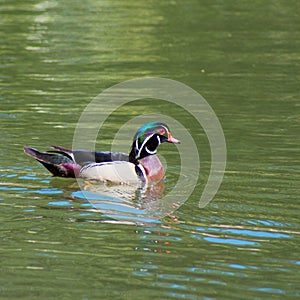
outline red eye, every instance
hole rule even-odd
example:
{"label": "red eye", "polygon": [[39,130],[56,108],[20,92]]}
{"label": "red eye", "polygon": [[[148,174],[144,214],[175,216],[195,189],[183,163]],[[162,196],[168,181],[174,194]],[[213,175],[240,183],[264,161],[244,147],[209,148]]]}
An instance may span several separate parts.
{"label": "red eye", "polygon": [[166,134],[165,133],[165,129],[161,128],[159,130],[159,134],[162,135]]}

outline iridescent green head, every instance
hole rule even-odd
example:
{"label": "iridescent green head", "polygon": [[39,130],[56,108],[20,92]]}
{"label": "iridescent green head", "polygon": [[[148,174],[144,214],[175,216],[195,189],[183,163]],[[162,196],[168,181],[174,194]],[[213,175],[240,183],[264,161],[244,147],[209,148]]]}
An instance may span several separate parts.
{"label": "iridescent green head", "polygon": [[169,128],[166,124],[159,122],[151,122],[144,125],[138,129],[134,137],[132,148],[130,154],[130,160],[138,160],[143,158],[147,156],[156,154],[157,149],[160,144],[164,142],[168,142],[177,144],[181,143],[179,141],[171,136]]}

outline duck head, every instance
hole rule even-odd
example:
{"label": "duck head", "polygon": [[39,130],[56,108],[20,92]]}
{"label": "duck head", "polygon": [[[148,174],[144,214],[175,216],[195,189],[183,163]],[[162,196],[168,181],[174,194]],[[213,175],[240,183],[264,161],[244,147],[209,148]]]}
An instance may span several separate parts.
{"label": "duck head", "polygon": [[158,146],[163,143],[166,142],[177,144],[181,142],[171,136],[169,128],[166,124],[159,122],[151,122],[144,125],[138,129],[134,137],[131,151],[129,157],[131,162],[135,162],[148,156],[156,154]]}

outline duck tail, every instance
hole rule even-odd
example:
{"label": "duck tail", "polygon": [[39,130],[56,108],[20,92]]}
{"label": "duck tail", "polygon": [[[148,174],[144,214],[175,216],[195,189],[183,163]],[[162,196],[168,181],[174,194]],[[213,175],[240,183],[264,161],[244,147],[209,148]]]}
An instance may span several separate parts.
{"label": "duck tail", "polygon": [[37,150],[37,149],[25,146],[24,148],[24,152],[31,157],[35,159],[51,172],[53,176],[66,177],[76,177],[79,172],[81,167],[77,164],[75,162],[72,157],[72,151],[64,148],[55,146],[51,148],[57,149],[55,151],[43,152]]}

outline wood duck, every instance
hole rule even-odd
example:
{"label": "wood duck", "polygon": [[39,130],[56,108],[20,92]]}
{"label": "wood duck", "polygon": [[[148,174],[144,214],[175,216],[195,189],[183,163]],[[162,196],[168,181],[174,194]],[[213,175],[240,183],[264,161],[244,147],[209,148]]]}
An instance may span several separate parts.
{"label": "wood duck", "polygon": [[159,145],[164,142],[179,144],[180,142],[171,136],[169,128],[166,124],[159,122],[150,122],[139,128],[134,136],[130,153],[112,152],[98,151],[94,152],[83,150],[71,150],[58,146],[52,146],[53,150],[45,152],[41,152],[31,147],[24,147],[24,152],[35,159],[42,164],[51,172],[53,176],[66,177],[80,177],[89,179],[119,183],[133,183],[146,182],[148,183],[158,181],[164,178],[164,168],[156,153]]}

